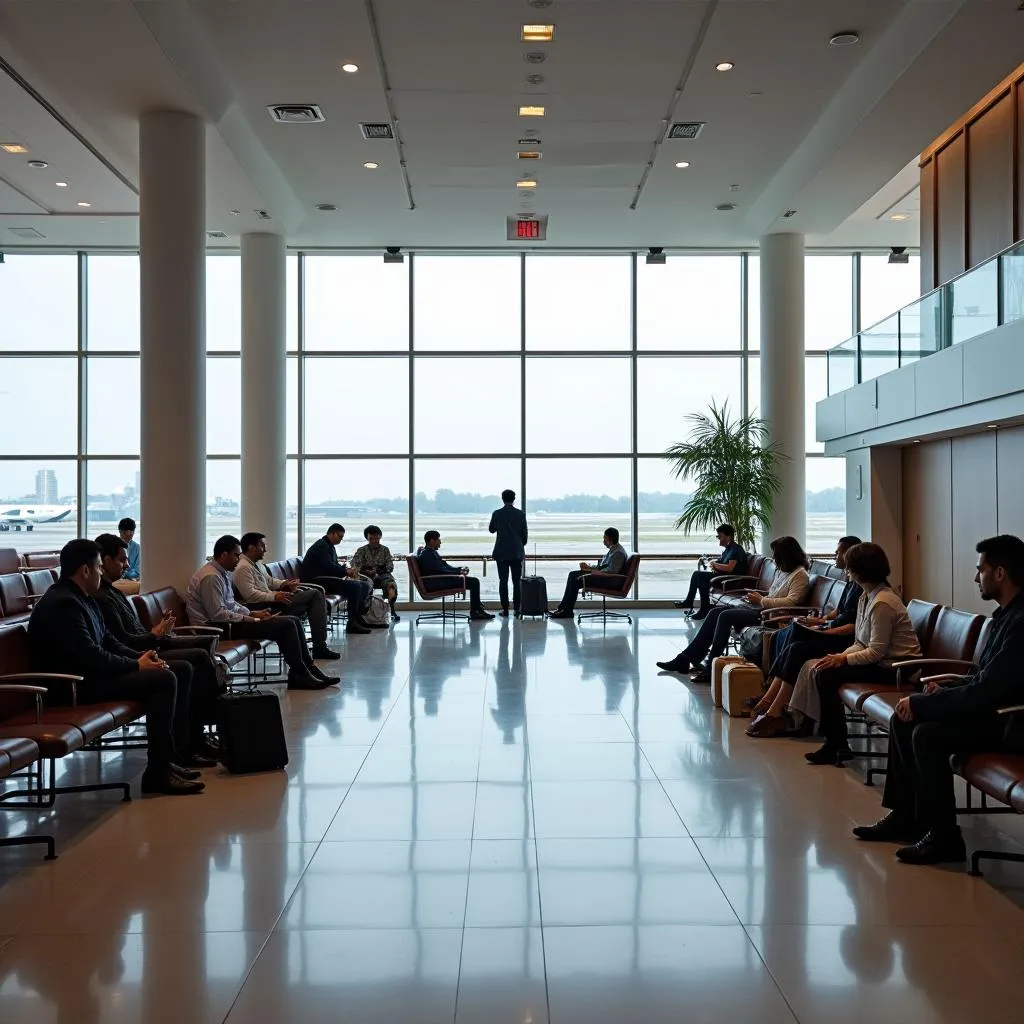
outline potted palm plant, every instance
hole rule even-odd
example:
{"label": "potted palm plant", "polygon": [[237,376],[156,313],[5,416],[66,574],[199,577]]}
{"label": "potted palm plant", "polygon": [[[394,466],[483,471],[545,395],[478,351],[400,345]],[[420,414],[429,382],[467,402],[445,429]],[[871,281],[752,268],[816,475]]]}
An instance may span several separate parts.
{"label": "potted palm plant", "polygon": [[688,440],[674,444],[665,451],[664,457],[671,462],[673,476],[693,480],[697,486],[674,525],[687,531],[712,531],[723,521],[734,525],[738,543],[753,551],[757,534],[769,528],[774,502],[781,489],[777,466],[788,459],[776,443],[769,443],[767,421],[752,415],[731,417],[727,401],[719,408],[713,401],[708,412],[687,415],[692,427]]}

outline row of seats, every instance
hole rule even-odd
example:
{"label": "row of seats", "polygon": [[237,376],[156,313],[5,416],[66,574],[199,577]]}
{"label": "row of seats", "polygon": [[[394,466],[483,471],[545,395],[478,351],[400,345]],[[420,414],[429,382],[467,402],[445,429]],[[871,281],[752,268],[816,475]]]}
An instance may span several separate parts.
{"label": "row of seats", "polygon": [[44,568],[42,569],[26,569],[0,575],[0,625],[14,625],[27,622],[35,602],[57,580],[57,569]]}
{"label": "row of seats", "polygon": [[60,550],[31,552],[20,554],[14,548],[0,548],[0,575],[13,573],[23,569],[58,568]]}

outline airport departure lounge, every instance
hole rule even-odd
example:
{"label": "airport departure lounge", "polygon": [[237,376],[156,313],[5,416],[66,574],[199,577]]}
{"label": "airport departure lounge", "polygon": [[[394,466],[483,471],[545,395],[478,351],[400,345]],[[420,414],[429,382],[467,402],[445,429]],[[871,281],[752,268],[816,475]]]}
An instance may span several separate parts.
{"label": "airport departure lounge", "polygon": [[1,1024],[613,1024],[907,1024],[1014,1024],[1024,1019],[1018,982],[1024,949],[1024,6],[1014,0],[11,0],[0,4],[0,1016]]}

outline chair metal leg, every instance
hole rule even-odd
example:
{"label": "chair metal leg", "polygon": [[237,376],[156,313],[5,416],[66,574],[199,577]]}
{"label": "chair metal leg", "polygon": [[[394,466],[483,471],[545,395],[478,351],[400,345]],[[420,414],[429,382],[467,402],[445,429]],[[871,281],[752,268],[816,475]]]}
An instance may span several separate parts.
{"label": "chair metal leg", "polygon": [[47,852],[44,858],[46,860],[53,860],[58,859],[55,850],[55,842],[52,836],[48,835],[39,835],[15,837],[6,837],[0,838],[0,847],[45,844],[47,848]]}
{"label": "chair metal leg", "polygon": [[632,617],[627,613],[607,610],[606,597],[602,596],[602,608],[600,612],[582,612],[577,614],[577,623],[581,624],[584,619],[592,620],[599,619],[606,623],[608,619],[615,619],[624,620],[632,624]]}
{"label": "chair metal leg", "polygon": [[[455,600],[442,596],[441,601],[442,608],[441,612],[427,612],[419,614],[415,620],[416,624],[423,622],[439,622],[443,625],[448,622],[456,623],[461,620],[470,623],[470,615],[466,613],[460,613],[455,610]],[[447,606],[450,599],[452,607]]]}

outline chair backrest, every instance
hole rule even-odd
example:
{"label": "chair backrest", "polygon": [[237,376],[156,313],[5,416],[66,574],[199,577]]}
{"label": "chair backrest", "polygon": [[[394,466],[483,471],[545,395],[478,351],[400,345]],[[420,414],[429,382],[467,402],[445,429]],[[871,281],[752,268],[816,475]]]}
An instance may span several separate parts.
{"label": "chair backrest", "polygon": [[27,582],[22,572],[17,572],[0,576],[0,609],[5,617],[28,614],[31,610],[32,603],[29,599],[29,591]]}
{"label": "chair backrest", "polygon": [[[22,673],[31,671],[31,662],[27,631],[24,625],[14,625],[0,626],[0,675]],[[5,691],[0,686],[0,721],[15,714],[28,710],[34,702],[34,698],[27,695]]]}
{"label": "chair backrest", "polygon": [[45,552],[27,552],[23,556],[25,566],[29,568],[54,568],[59,566],[60,562],[60,551],[47,551]]}
{"label": "chair backrest", "polygon": [[917,599],[912,599],[907,606],[907,609],[910,619],[919,641],[922,651],[928,650],[931,637],[940,608],[939,605]]}
{"label": "chair backrest", "polygon": [[757,553],[748,553],[746,566],[744,574],[755,577],[759,577],[763,565],[765,560],[765,556]]}
{"label": "chair backrest", "polygon": [[587,590],[597,593],[624,597],[628,596],[635,582],[638,573],[640,562],[640,555],[632,554],[627,559],[623,566],[622,581],[616,585],[606,587],[602,586],[602,576],[587,576]]}
{"label": "chair backrest", "polygon": [[265,568],[273,579],[283,580],[287,578],[287,566],[285,561],[273,561],[265,563]]}
{"label": "chair backrest", "polygon": [[986,617],[979,632],[972,659],[976,664],[978,663],[990,636],[994,620],[990,617]]}
{"label": "chair backrest", "polygon": [[17,572],[20,565],[20,561],[18,553],[14,548],[0,548],[0,574],[8,574]]}
{"label": "chair backrest", "polygon": [[286,574],[287,578],[299,578],[302,562],[302,557],[293,557],[286,560]]}
{"label": "chair backrest", "polygon": [[40,596],[46,592],[55,581],[53,573],[50,569],[34,569],[23,571],[22,575],[25,577],[30,593],[36,596]]}
{"label": "chair backrest", "polygon": [[809,577],[809,588],[803,604],[815,608],[824,609],[828,607],[835,588],[836,581],[826,576],[816,574],[812,572]]}
{"label": "chair backrest", "polygon": [[150,630],[168,613],[173,614],[178,625],[189,625],[185,604],[173,587],[165,587],[152,592],[136,594],[132,599],[143,625]]}
{"label": "chair backrest", "polygon": [[422,573],[418,557],[414,555],[406,555],[406,561],[411,581],[417,593],[422,597],[427,595],[423,588]]}
{"label": "chair backrest", "polygon": [[970,660],[973,656],[985,617],[957,609],[943,606],[939,609],[928,644],[922,647],[925,657],[958,660]]}
{"label": "chair backrest", "polygon": [[[758,575],[758,582],[757,589],[769,590],[777,570],[776,562],[770,557],[764,557]],[[748,574],[753,576],[753,573]]]}
{"label": "chair backrest", "polygon": [[809,573],[813,575],[825,576],[829,576],[830,563],[824,560],[819,559],[815,559],[811,561]]}

